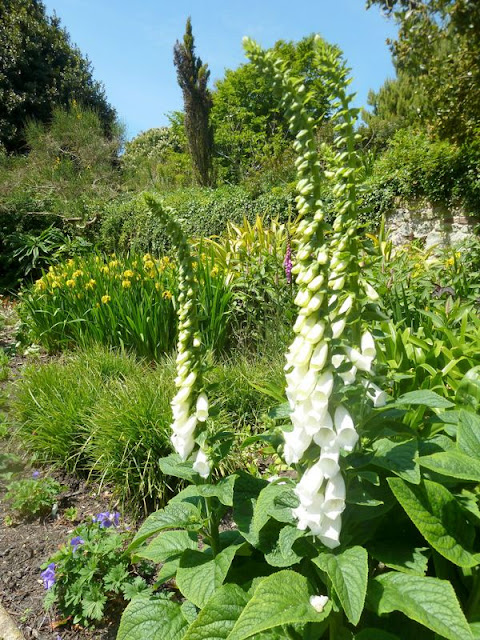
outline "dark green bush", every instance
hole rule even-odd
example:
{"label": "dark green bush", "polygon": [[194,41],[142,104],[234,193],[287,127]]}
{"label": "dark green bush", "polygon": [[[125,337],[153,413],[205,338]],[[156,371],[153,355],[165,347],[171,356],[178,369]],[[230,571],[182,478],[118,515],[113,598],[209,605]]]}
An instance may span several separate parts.
{"label": "dark green bush", "polygon": [[[252,223],[258,215],[263,215],[267,220],[278,217],[282,221],[287,220],[290,212],[293,208],[293,194],[287,189],[280,189],[255,196],[242,187],[224,186],[214,190],[205,188],[188,189],[161,195],[164,203],[176,211],[186,233],[191,236],[208,236],[222,234],[228,222],[240,223],[245,215]],[[118,200],[108,205],[103,211],[99,234],[100,247],[109,252],[136,251],[160,254],[170,250],[170,242],[165,233],[163,224],[144,206],[142,196],[135,196],[128,199]]]}
{"label": "dark green bush", "polygon": [[433,139],[426,134],[409,129],[401,129],[393,136],[386,151],[374,164],[373,171],[366,184],[366,198],[374,215],[369,220],[377,224],[381,216],[393,207],[397,198],[407,202],[419,198],[424,198],[430,202],[443,204],[447,207],[460,206],[466,207],[467,213],[477,213],[480,209],[480,142],[475,141],[467,145],[459,146],[448,142]]}

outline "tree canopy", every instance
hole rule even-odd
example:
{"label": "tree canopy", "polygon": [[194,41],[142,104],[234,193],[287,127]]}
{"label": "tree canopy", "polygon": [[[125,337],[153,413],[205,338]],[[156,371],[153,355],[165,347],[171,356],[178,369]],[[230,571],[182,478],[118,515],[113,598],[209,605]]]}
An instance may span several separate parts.
{"label": "tree canopy", "polygon": [[46,123],[50,120],[55,106],[68,107],[73,100],[97,112],[105,133],[110,135],[116,116],[115,111],[107,101],[102,84],[93,79],[91,65],[78,48],[72,45],[68,33],[61,27],[59,18],[47,16],[44,4],[39,0],[2,0],[0,5],[0,144],[10,153],[24,150],[25,141],[24,128],[27,121],[33,119]]}
{"label": "tree canopy", "polygon": [[398,72],[409,74],[425,94],[430,108],[422,112],[424,122],[432,123],[439,136],[461,142],[468,140],[480,130],[480,3],[476,0],[367,0],[367,6],[378,5],[399,24],[398,38],[390,43]]}
{"label": "tree canopy", "polygon": [[[240,179],[243,173],[250,168],[257,169],[262,163],[262,159],[280,153],[288,146],[290,139],[287,120],[279,108],[270,86],[264,77],[257,71],[252,63],[246,63],[233,70],[226,70],[225,77],[217,82],[213,95],[212,122],[214,127],[217,155],[231,173],[230,178]],[[298,42],[277,41],[273,48],[282,58],[293,75],[304,76],[307,89],[312,89],[315,97],[310,106],[312,115],[317,118],[324,114],[328,108],[327,95],[318,69],[314,60],[313,35],[304,38]]]}

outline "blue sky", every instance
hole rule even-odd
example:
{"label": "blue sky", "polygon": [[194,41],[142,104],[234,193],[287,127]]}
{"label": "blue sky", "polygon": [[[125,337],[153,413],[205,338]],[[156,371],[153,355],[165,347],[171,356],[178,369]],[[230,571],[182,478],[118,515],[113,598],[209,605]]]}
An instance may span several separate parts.
{"label": "blue sky", "polygon": [[378,89],[386,78],[394,75],[390,52],[384,40],[395,35],[395,27],[375,7],[367,11],[364,0],[245,0],[241,2],[228,2],[224,0],[138,0],[136,7],[131,0],[45,0],[48,15],[55,11],[72,40],[91,61],[94,69],[94,77],[104,83],[108,99],[117,110],[120,120],[125,124],[129,138],[146,129],[168,124],[166,113],[182,108],[182,97],[172,60],[173,44],[184,34],[186,18],[191,15],[197,53],[211,70],[211,82],[223,77],[225,68],[235,68],[245,61],[241,43],[243,35],[253,37],[264,47],[270,47],[277,39],[297,40],[314,32],[342,48],[354,77],[353,88],[357,93],[357,106],[365,106],[369,88]]}

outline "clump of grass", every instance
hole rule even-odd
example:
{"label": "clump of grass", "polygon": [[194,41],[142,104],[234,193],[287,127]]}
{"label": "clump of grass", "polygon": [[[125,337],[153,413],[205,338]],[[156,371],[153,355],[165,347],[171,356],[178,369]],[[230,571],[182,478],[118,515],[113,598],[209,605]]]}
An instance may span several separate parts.
{"label": "clump of grass", "polygon": [[171,414],[170,401],[174,391],[174,368],[167,363],[153,369],[140,367],[126,379],[113,381],[99,398],[87,421],[90,436],[87,448],[92,471],[104,482],[114,486],[122,502],[134,507],[140,502],[146,511],[163,505],[177,485],[176,479],[164,477],[158,465],[158,460],[171,453],[170,432]]}
{"label": "clump of grass", "polygon": [[105,385],[111,379],[126,379],[138,366],[132,357],[99,348],[94,348],[85,352],[68,356],[59,361],[51,362],[39,367],[36,363],[24,369],[23,377],[16,383],[12,404],[12,413],[16,426],[16,433],[22,441],[38,459],[52,463],[58,463],[68,470],[87,465],[83,451],[90,434],[86,424]]}

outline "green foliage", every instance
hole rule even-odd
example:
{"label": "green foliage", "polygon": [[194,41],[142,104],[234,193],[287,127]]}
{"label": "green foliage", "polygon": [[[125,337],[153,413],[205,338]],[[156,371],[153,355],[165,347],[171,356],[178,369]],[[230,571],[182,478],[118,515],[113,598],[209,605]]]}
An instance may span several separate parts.
{"label": "green foliage", "polygon": [[174,64],[177,70],[177,79],[183,94],[184,106],[184,121],[186,135],[196,178],[200,186],[213,186],[214,178],[212,162],[213,142],[213,131],[210,122],[210,113],[212,105],[211,94],[207,87],[210,72],[207,64],[203,64],[201,59],[195,55],[195,48],[190,16],[187,20],[185,33],[182,42],[177,41],[174,48]]}
{"label": "green foliage", "polygon": [[[117,193],[119,173],[115,166],[120,134],[105,139],[98,115],[90,109],[82,108],[74,102],[67,108],[54,107],[48,126],[32,120],[27,124],[25,134],[30,151],[28,155],[8,158],[0,162],[0,236],[1,262],[8,286],[15,284],[35,267],[33,275],[38,277],[38,268],[50,262],[88,249],[89,234],[98,219],[99,203],[110,199]],[[38,251],[42,258],[36,257],[31,252]],[[34,266],[29,256],[29,251],[35,259]]]}
{"label": "green foliage", "polygon": [[151,359],[158,359],[173,348],[176,332],[176,324],[173,304],[177,294],[176,289],[175,265],[167,258],[159,260],[153,259],[149,254],[128,257],[123,260],[112,257],[105,260],[103,256],[91,254],[81,258],[72,259],[49,269],[35,284],[22,292],[19,314],[23,322],[29,339],[43,345],[52,352],[75,344],[83,346],[94,344],[125,348]]}
{"label": "green foliage", "polygon": [[[187,603],[164,603],[154,599],[133,603],[124,611],[119,632],[120,640],[138,640],[146,631],[170,638],[242,640],[255,637],[275,639],[370,638],[405,640],[412,637],[472,640],[478,613],[480,579],[478,545],[479,525],[478,491],[479,420],[473,403],[456,404],[463,368],[468,370],[478,357],[478,317],[459,301],[424,313],[425,335],[417,337],[414,332],[386,322],[378,295],[373,289],[362,311],[372,324],[381,371],[396,384],[411,383],[411,353],[426,359],[415,366],[420,375],[408,389],[395,388],[394,401],[368,402],[366,387],[357,380],[336,390],[353,416],[362,446],[340,453],[339,463],[345,483],[346,502],[339,545],[330,544],[331,538],[313,535],[297,518],[301,492],[296,480],[303,470],[299,462],[290,474],[270,481],[239,471],[215,483],[210,476],[201,479],[190,462],[173,455],[159,463],[163,470],[191,482],[161,510],[149,516],[131,542],[130,551],[136,556],[164,563],[157,582],[165,583],[175,577],[175,588]],[[318,42],[318,56],[336,100],[334,117],[339,142],[346,143],[348,153],[339,151],[330,173],[338,216],[332,225],[335,232],[342,228],[347,212],[357,211],[358,165],[353,166],[354,146],[353,116],[345,91],[348,81],[346,69],[336,50]],[[247,39],[246,50],[261,69],[283,88],[283,103],[292,117],[292,131],[311,147],[312,137],[303,124],[311,125],[302,107],[305,89],[300,81],[282,71],[281,62]],[[289,411],[281,407],[272,414],[272,428],[261,436],[282,454],[280,429],[290,430]],[[315,192],[320,177],[314,164],[311,179],[298,182],[300,208],[306,203],[307,188]],[[477,401],[478,377],[470,374],[465,392]],[[235,531],[220,531],[219,523],[230,509]],[[313,239],[305,251],[313,270],[317,247]],[[341,260],[358,260],[358,254],[341,253]],[[326,508],[324,495],[312,495]],[[306,456],[318,456],[312,444]],[[332,246],[326,245],[325,254],[331,258]],[[347,292],[359,297],[358,287]],[[355,328],[358,318],[347,318]],[[342,348],[350,348],[343,336]],[[338,164],[348,157],[348,166]]]}
{"label": "green foliage", "polygon": [[[222,186],[214,190],[208,189],[187,189],[162,195],[162,202],[173,209],[186,234],[191,237],[205,237],[224,234],[228,223],[241,224],[245,216],[252,224],[258,215],[268,220],[278,219],[282,222],[287,222],[294,195],[287,189],[278,189],[272,192],[255,195],[243,187]],[[172,249],[171,241],[159,219],[145,207],[142,196],[117,201],[105,207],[102,214],[99,235],[99,245],[107,252],[150,252],[157,255]]]}
{"label": "green foliage", "polygon": [[478,169],[479,148],[477,143],[461,146],[433,139],[425,133],[411,129],[401,129],[393,135],[386,150],[374,164],[372,174],[366,185],[366,201],[375,214],[374,220],[378,224],[381,215],[393,207],[397,198],[407,202],[420,198],[449,207],[463,205],[470,214],[478,211],[478,196],[480,188],[480,180]]}
{"label": "green foliage", "polygon": [[54,564],[55,582],[48,590],[45,600],[47,610],[54,605],[63,618],[70,618],[73,624],[89,627],[99,623],[110,609],[124,606],[124,602],[140,596],[146,597],[151,590],[143,578],[135,573],[124,550],[130,536],[129,532],[120,532],[115,527],[107,528],[95,522],[82,524],[73,530],[70,541],[66,544],[43,564],[42,568],[46,569],[48,565]]}
{"label": "green foliage", "polygon": [[477,3],[466,0],[430,0],[413,4],[407,0],[367,0],[367,6],[378,5],[394,18],[399,27],[398,38],[391,43],[395,61],[399,70],[407,72],[419,86],[426,99],[428,108],[419,114],[425,125],[432,125],[440,136],[462,142],[477,134],[480,123],[479,97],[480,75],[480,11]]}
{"label": "green foliage", "polygon": [[429,113],[427,101],[415,79],[405,73],[400,73],[394,80],[386,80],[377,93],[370,91],[368,97],[368,104],[373,108],[372,112],[364,110],[362,115],[367,127],[365,133],[365,145],[378,151],[384,149],[397,130],[417,126],[425,116],[425,112]]}
{"label": "green foliage", "polygon": [[185,143],[174,127],[162,127],[150,129],[141,133],[132,140],[126,143],[124,152],[121,157],[121,165],[124,172],[124,179],[127,187],[138,191],[143,189],[150,190],[154,189],[163,191],[183,187],[193,187],[194,179],[189,155],[184,152]]}
{"label": "green foliage", "polygon": [[76,47],[72,46],[68,33],[62,28],[58,17],[48,17],[43,3],[36,0],[5,0],[0,11],[0,57],[2,61],[2,70],[0,76],[0,143],[9,151],[23,151],[25,142],[24,131],[25,122],[32,118],[44,123],[50,121],[55,105],[67,106],[74,99],[97,112],[101,120],[104,133],[111,132],[116,113],[106,100],[102,85],[93,79],[91,65]]}
{"label": "green foliage", "polygon": [[112,380],[124,379],[137,370],[137,366],[133,358],[102,349],[96,348],[77,355],[71,355],[63,361],[52,362],[40,367],[35,363],[25,368],[22,378],[17,383],[12,405],[12,413],[17,426],[19,439],[40,459],[59,464],[68,470],[87,465],[84,454],[85,444],[90,434],[86,427],[88,417],[92,412],[99,396]]}
{"label": "green foliage", "polygon": [[63,489],[60,483],[50,477],[43,477],[35,478],[35,477],[14,481],[7,485],[7,493],[4,498],[10,503],[10,507],[19,518],[30,518],[45,515],[51,510],[59,494]]}
{"label": "green foliage", "polygon": [[[290,181],[294,178],[293,157],[290,151],[292,140],[288,130],[288,120],[278,106],[273,89],[267,80],[255,67],[253,63],[249,62],[233,70],[227,70],[224,79],[217,81],[213,96],[212,121],[215,131],[216,154],[221,174],[228,181],[240,182],[246,179],[253,179],[258,172],[275,169],[276,185],[282,177]],[[305,85],[312,90],[312,99],[309,105],[312,116],[318,119],[328,110],[328,101],[322,77],[314,61],[313,35],[296,42],[277,41],[271,50],[281,55],[285,62],[295,75],[304,75]]]}

